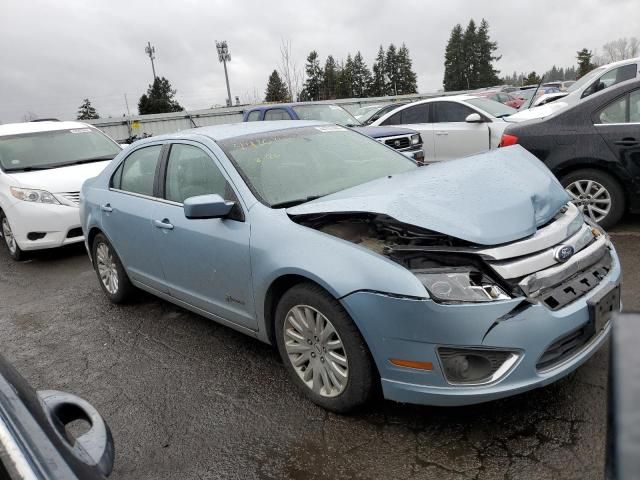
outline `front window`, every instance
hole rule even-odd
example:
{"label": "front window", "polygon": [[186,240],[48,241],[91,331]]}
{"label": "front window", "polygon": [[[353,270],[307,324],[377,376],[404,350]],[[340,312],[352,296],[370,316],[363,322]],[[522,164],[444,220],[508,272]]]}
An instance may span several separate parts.
{"label": "front window", "polygon": [[567,87],[567,92],[571,92],[576,91],[580,89],[584,86],[603,73],[606,69],[606,67],[599,67],[589,72],[579,79],[568,88]]}
{"label": "front window", "polygon": [[466,102],[496,118],[502,118],[513,114],[517,112],[517,110],[511,107],[496,101],[485,98],[474,98],[466,101]]}
{"label": "front window", "polygon": [[398,174],[418,167],[410,160],[369,138],[338,126],[318,126],[298,128],[266,133],[247,135],[218,142],[221,147],[232,161],[256,196],[273,208],[291,206],[390,175]]}
{"label": "front window", "polygon": [[114,158],[122,150],[118,145],[99,131],[90,127],[79,128],[23,134],[0,137],[0,166],[7,172],[14,171],[42,170],[76,164],[107,160]]}
{"label": "front window", "polygon": [[336,105],[330,105],[316,104],[314,105],[300,105],[292,107],[300,120],[312,120],[323,121],[348,126],[356,126],[361,124],[358,120],[341,107]]}

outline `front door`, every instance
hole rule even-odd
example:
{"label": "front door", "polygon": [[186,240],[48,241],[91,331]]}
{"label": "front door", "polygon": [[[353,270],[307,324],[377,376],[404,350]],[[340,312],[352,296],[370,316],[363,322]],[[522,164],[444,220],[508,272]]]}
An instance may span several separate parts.
{"label": "front door", "polygon": [[[170,294],[178,299],[232,322],[253,329],[257,328],[253,299],[249,249],[250,227],[243,219],[243,214],[233,189],[219,168],[216,160],[202,147],[196,144],[173,143],[169,153],[163,192],[164,202],[159,202],[153,218],[153,230]],[[206,194],[220,194],[223,198],[237,202],[232,218],[218,219],[186,219],[182,205],[185,199]]]}
{"label": "front door", "polygon": [[477,112],[469,107],[460,103],[449,101],[432,102],[433,113],[435,157],[437,161],[463,157],[474,154],[488,151],[490,147],[490,131],[486,122],[474,123],[466,122],[467,115]]}

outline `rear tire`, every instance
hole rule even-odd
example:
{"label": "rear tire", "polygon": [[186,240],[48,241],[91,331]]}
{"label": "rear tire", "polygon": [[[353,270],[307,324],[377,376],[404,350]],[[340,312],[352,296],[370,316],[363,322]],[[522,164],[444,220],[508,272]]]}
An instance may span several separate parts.
{"label": "rear tire", "polygon": [[623,189],[619,182],[609,174],[596,169],[581,169],[569,173],[561,178],[561,183],[571,197],[571,201],[579,207],[585,215],[605,229],[613,227],[622,217],[625,211],[625,197]]}
{"label": "rear tire", "polygon": [[108,240],[103,234],[97,234],[92,245],[92,252],[93,264],[101,287],[111,302],[117,304],[123,303],[127,301],[131,298],[135,288],[131,283],[127,275],[117,254]]}
{"label": "rear tire", "polygon": [[278,350],[292,381],[317,405],[334,412],[345,413],[367,402],[372,397],[378,376],[371,355],[358,329],[348,314],[337,300],[316,284],[304,283],[294,286],[283,295],[278,304],[275,316],[275,331]]}
{"label": "rear tire", "polygon": [[25,253],[19,246],[14,236],[7,217],[6,216],[3,211],[0,210],[0,229],[4,242],[3,242],[10,256],[16,261],[20,261],[25,259]]}

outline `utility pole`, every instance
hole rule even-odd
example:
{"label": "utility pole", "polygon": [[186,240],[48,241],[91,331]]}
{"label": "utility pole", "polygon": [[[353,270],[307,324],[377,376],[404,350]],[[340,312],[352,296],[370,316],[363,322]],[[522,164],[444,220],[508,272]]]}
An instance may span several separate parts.
{"label": "utility pole", "polygon": [[231,61],[231,57],[229,53],[227,42],[223,41],[219,42],[216,40],[215,42],[218,54],[219,61],[223,64],[224,68],[227,91],[228,95],[227,102],[226,101],[228,107],[232,106],[232,102],[229,82],[226,64],[227,61]]}
{"label": "utility pole", "polygon": [[145,48],[145,52],[149,57],[151,61],[151,63],[153,74],[153,79],[155,83],[156,76],[154,62],[155,58],[155,47],[150,44],[150,42],[148,42],[148,44]]}

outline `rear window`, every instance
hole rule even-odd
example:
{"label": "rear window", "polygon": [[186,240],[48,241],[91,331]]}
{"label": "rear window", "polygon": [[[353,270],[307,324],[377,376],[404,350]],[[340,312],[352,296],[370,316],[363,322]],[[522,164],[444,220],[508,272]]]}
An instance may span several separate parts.
{"label": "rear window", "polygon": [[247,121],[259,121],[260,119],[260,111],[258,110],[253,110],[255,111],[250,112],[247,118]]}
{"label": "rear window", "polygon": [[40,132],[0,137],[0,165],[6,171],[40,170],[80,163],[113,159],[121,150],[120,146],[96,129],[87,127],[81,128]]}

